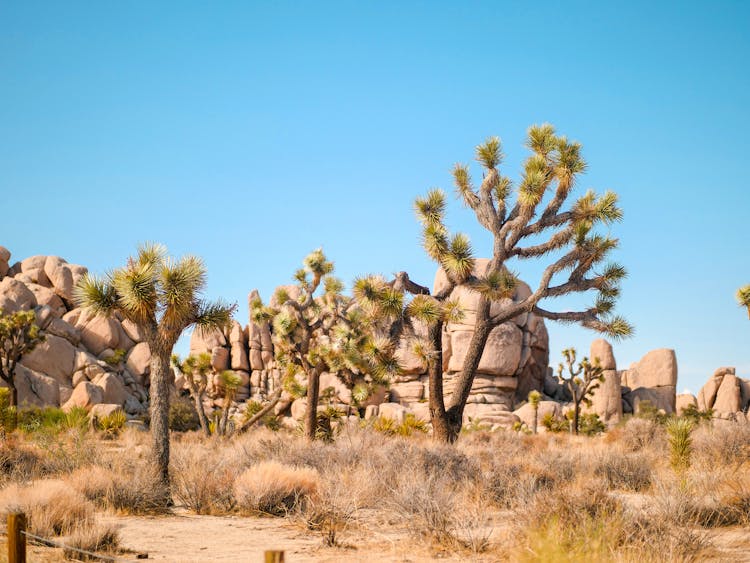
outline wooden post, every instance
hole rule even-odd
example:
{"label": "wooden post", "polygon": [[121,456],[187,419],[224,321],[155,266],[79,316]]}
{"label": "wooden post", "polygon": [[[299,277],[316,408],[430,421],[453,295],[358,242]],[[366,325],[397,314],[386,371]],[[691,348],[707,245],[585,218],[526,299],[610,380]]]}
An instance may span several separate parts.
{"label": "wooden post", "polygon": [[7,519],[8,549],[8,559],[9,563],[26,563],[26,537],[24,533],[26,530],[26,516],[22,513],[9,513]]}
{"label": "wooden post", "polygon": [[284,563],[284,550],[266,550],[265,553],[265,563]]}

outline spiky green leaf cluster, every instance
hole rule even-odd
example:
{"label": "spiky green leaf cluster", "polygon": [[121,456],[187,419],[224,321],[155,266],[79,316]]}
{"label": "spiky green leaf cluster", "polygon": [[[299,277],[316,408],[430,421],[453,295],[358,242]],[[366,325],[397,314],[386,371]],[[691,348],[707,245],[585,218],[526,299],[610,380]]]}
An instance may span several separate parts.
{"label": "spiky green leaf cluster", "polygon": [[490,301],[498,301],[512,298],[518,285],[518,278],[516,274],[506,269],[490,271],[486,276],[477,279],[469,286]]}

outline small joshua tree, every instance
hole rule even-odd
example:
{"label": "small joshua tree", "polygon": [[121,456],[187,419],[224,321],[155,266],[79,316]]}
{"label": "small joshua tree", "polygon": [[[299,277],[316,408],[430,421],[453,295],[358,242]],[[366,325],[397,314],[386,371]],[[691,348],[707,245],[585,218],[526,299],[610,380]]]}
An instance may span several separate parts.
{"label": "small joshua tree", "polygon": [[739,289],[736,294],[736,297],[740,306],[746,308],[748,313],[748,317],[750,318],[750,284]]}
{"label": "small joshua tree", "polygon": [[203,402],[208,384],[208,375],[212,372],[211,355],[207,353],[202,353],[196,356],[192,355],[188,356],[183,362],[177,354],[172,356],[171,363],[184,375],[190,394],[193,399],[202,430],[207,437],[210,436],[210,429]]}
{"label": "small joshua tree", "polygon": [[533,426],[532,430],[534,434],[537,434],[538,420],[538,411],[542,396],[540,392],[536,390],[529,391],[528,400],[531,405],[533,409],[534,414],[533,421]]}
{"label": "small joshua tree", "polygon": [[15,383],[15,370],[18,363],[23,356],[34,349],[45,338],[36,324],[36,317],[34,311],[20,311],[6,315],[0,309],[0,376],[10,389],[9,405],[13,412],[18,405],[17,389]]}
{"label": "small joshua tree", "polygon": [[226,436],[228,432],[228,418],[231,405],[238,392],[241,382],[239,376],[230,370],[224,370],[219,375],[219,385],[222,390],[224,398],[221,412],[221,416],[217,430],[217,434],[221,436]]}
{"label": "small joshua tree", "polygon": [[75,297],[77,304],[96,314],[109,315],[117,311],[142,329],[151,352],[150,369],[151,376],[150,387],[151,430],[153,445],[153,460],[166,492],[169,487],[169,457],[170,453],[169,434],[170,360],[176,342],[186,328],[193,326],[202,331],[225,328],[228,324],[235,307],[219,302],[207,302],[200,297],[206,282],[206,269],[201,259],[194,256],[186,256],[178,260],[168,257],[166,246],[158,244],[146,244],[139,247],[136,257],[130,257],[125,266],[109,272],[103,279],[86,274],[77,286]]}
{"label": "small joshua tree", "polygon": [[599,364],[599,358],[595,358],[593,365],[585,356],[576,366],[576,350],[571,348],[562,351],[565,359],[565,366],[561,362],[558,367],[558,374],[570,392],[572,397],[574,410],[571,425],[571,432],[577,435],[579,431],[580,409],[582,403],[588,406],[592,405],[589,396],[604,380],[603,370]]}
{"label": "small joshua tree", "polygon": [[[352,299],[342,295],[343,283],[332,275],[334,266],[325,256],[321,248],[304,258],[303,267],[296,272],[296,296],[285,288],[279,288],[274,295],[275,307],[267,307],[257,298],[251,304],[251,313],[256,323],[271,320],[276,361],[284,373],[284,385],[294,395],[307,394],[307,404],[304,428],[305,437],[312,442],[316,437],[317,413],[320,391],[320,377],[325,372],[336,372],[344,375],[358,373],[384,378],[398,372],[398,364],[393,354],[394,348],[389,340],[377,338],[373,333],[365,315]],[[294,379],[298,373],[306,377],[306,386],[302,386]]]}

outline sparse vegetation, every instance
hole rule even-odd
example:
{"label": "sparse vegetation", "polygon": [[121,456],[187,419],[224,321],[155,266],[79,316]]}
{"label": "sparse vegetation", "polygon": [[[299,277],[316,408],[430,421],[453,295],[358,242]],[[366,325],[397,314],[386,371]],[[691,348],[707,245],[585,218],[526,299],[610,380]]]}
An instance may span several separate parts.
{"label": "sparse vegetation", "polygon": [[[45,337],[36,323],[36,316],[34,311],[19,311],[7,314],[0,309],[0,377],[7,385],[10,390],[9,402],[11,407],[19,407],[18,396],[15,379],[17,366],[22,357],[33,350],[38,344],[44,341]],[[6,415],[13,416],[15,411],[6,411]]]}

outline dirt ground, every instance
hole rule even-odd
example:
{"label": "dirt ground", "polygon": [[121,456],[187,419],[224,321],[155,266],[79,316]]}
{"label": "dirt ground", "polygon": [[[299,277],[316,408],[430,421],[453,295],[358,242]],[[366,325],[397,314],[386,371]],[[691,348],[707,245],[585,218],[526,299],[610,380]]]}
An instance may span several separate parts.
{"label": "dirt ground", "polygon": [[[265,550],[284,550],[286,563],[330,563],[342,561],[353,562],[423,563],[429,561],[469,561],[482,563],[502,560],[495,554],[451,553],[422,545],[409,536],[408,530],[383,527],[384,533],[373,532],[371,526],[345,534],[342,547],[325,547],[319,534],[306,529],[299,523],[279,518],[200,516],[179,512],[173,515],[148,517],[101,514],[102,521],[116,524],[120,532],[122,552],[117,558],[136,562],[136,554],[148,554],[148,560],[176,563],[235,562],[263,562]],[[710,562],[750,562],[750,529],[737,527],[706,532],[714,547]],[[61,550],[30,545],[28,551],[28,563],[66,561]],[[7,562],[6,537],[0,537],[0,563]],[[356,546],[347,544],[356,541]],[[495,536],[503,531],[496,530]]]}

